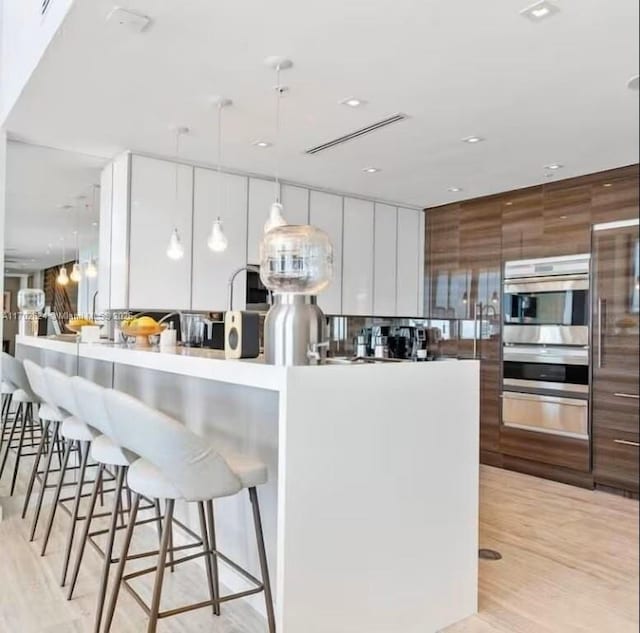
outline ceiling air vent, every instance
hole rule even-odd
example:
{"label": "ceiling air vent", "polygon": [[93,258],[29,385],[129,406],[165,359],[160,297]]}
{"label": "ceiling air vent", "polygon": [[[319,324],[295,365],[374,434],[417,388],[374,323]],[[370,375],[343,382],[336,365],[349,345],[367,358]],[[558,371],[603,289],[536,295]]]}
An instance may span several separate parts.
{"label": "ceiling air vent", "polygon": [[392,116],[340,137],[306,150],[305,154],[313,155],[336,146],[353,140],[380,129],[409,118],[406,114],[401,113],[397,113]]}
{"label": "ceiling air vent", "polygon": [[41,5],[41,15],[44,15],[46,12],[51,2],[51,0],[42,0]]}

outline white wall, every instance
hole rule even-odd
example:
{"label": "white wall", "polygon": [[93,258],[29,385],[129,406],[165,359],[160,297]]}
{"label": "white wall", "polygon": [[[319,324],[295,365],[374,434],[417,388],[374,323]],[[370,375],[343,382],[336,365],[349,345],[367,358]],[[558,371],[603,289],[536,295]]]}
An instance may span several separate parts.
{"label": "white wall", "polygon": [[51,0],[45,15],[41,15],[41,0],[2,0],[1,7],[2,11],[0,41],[2,48],[2,55],[0,77],[2,84],[0,91],[0,122],[4,121],[39,62],[42,56],[71,7],[73,0]]}
{"label": "white wall", "polygon": [[[0,296],[3,296],[4,290],[4,270],[5,228],[6,206],[6,154],[7,144],[6,133],[4,129],[0,126],[0,261],[3,267],[3,273],[0,277]],[[0,340],[2,340],[4,318],[0,318]]]}

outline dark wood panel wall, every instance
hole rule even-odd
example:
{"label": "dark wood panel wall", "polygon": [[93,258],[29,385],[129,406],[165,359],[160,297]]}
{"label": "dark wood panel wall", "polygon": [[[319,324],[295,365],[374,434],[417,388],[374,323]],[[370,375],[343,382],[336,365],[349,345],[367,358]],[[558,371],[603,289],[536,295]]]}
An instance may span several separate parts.
{"label": "dark wood panel wall", "polygon": [[[448,205],[426,209],[425,315],[432,319],[473,319],[478,304],[482,304],[484,321],[490,323],[476,350],[481,362],[481,461],[586,486],[592,486],[590,446],[583,442],[563,439],[532,437],[530,432],[501,428],[501,300],[502,274],[504,261],[592,252],[592,224],[638,218],[638,164],[622,168]],[[447,344],[447,352],[463,357],[472,355],[472,340],[463,338]],[[624,460],[629,460],[628,445],[617,443],[612,453],[625,451]],[[615,466],[611,466],[602,472],[618,471]],[[594,437],[607,435],[594,429]],[[637,430],[637,410],[632,423]],[[610,478],[607,483],[615,483],[615,478]]]}

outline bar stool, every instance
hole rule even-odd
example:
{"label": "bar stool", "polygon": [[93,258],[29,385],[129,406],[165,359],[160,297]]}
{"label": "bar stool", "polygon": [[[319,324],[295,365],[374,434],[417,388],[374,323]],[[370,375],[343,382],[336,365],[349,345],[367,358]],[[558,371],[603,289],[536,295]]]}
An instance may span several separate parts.
{"label": "bar stool", "polygon": [[0,441],[0,454],[5,437],[5,431],[8,431],[7,426],[7,422],[9,418],[11,407],[13,394],[17,388],[8,380],[2,378],[1,385],[2,403]]}
{"label": "bar stool", "polygon": [[[36,530],[46,490],[55,486],[49,483],[49,475],[58,472],[61,461],[61,450],[59,434],[59,428],[65,416],[58,407],[52,404],[53,399],[49,391],[42,367],[26,358],[23,365],[31,387],[40,400],[38,415],[44,426],[42,435],[35,458],[26,492],[21,518],[25,518],[30,502],[35,482],[39,481],[40,487],[30,533],[30,541],[34,540]],[[57,454],[58,462],[58,469],[51,470],[53,454]],[[40,461],[45,457],[44,469],[40,471]]]}
{"label": "bar stool", "polygon": [[[30,386],[28,379],[21,361],[4,352],[2,352],[2,367],[3,373],[16,388],[12,395],[12,401],[17,406],[0,466],[0,479],[4,472],[10,450],[15,449],[16,453],[10,490],[10,496],[14,493],[19,468],[22,457],[31,456],[36,453],[25,450],[36,446],[36,440],[40,439],[35,432],[42,433],[42,426],[39,420],[34,417],[34,404],[37,410],[39,399]],[[25,443],[25,435],[29,432],[30,440]],[[14,437],[19,429],[19,435],[14,444]]]}
{"label": "bar stool", "polygon": [[79,471],[71,513],[71,524],[67,537],[67,541],[61,579],[61,586],[65,585],[74,538],[77,523],[82,519],[79,514],[79,509],[85,483],[85,478],[89,455],[89,448],[92,441],[100,435],[99,431],[91,427],[77,416],[77,409],[74,395],[69,382],[69,378],[63,373],[47,366],[43,371],[49,393],[53,399],[53,404],[65,414],[64,420],[60,426],[59,434],[66,442],[58,479],[43,541],[41,556],[45,555],[67,470],[70,453],[73,447],[77,449],[80,456],[80,462]]}
{"label": "bar stool", "polygon": [[[269,633],[275,633],[275,618],[256,486],[267,482],[267,473],[265,465],[249,458],[239,456],[223,458],[208,441],[187,430],[181,423],[151,408],[131,396],[112,390],[106,390],[104,394],[106,406],[116,441],[141,457],[128,468],[128,484],[134,495],[129,522],[105,621],[104,633],[110,632],[121,583],[133,596],[149,616],[147,633],[156,632],[158,619],[209,606],[219,607],[222,602],[262,592],[265,596]],[[170,529],[176,500],[198,503],[204,551],[175,561],[176,565],[204,555],[211,600],[161,612],[160,603],[164,573],[170,541]],[[260,581],[216,549],[212,500],[237,494],[244,488],[248,489],[253,515],[262,580]],[[157,566],[124,575],[125,568],[141,496],[166,499],[166,511]],[[218,558],[254,584],[255,588],[234,594],[220,596],[217,569]],[[155,578],[151,605],[147,606],[142,599],[129,584],[128,580],[155,571]]]}

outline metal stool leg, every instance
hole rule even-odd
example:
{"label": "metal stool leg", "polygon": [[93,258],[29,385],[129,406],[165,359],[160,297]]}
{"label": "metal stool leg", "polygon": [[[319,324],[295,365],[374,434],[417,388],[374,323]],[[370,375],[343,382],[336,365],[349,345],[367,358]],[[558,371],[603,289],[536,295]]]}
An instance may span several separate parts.
{"label": "metal stool leg", "polygon": [[28,403],[26,409],[22,417],[22,422],[16,455],[15,457],[14,466],[10,490],[10,496],[13,496],[17,479],[17,476],[22,453],[23,445],[26,432],[28,426],[33,423],[29,413],[30,411]]}
{"label": "metal stool leg", "polygon": [[88,462],[90,442],[79,442],[80,458],[80,467],[78,480],[71,517],[71,524],[68,534],[67,543],[61,579],[61,586],[65,586],[72,549],[76,526],[79,514],[79,508],[85,480],[86,468]]}
{"label": "metal stool leg", "polygon": [[23,405],[24,404],[20,403],[15,413],[9,436],[5,449],[5,451],[0,468],[0,480],[3,474],[6,463],[13,439],[18,422],[23,416]]}
{"label": "metal stool leg", "polygon": [[54,452],[58,452],[58,457],[59,465],[61,465],[59,450],[60,451],[59,435],[58,435],[60,423],[59,421],[52,422],[53,427],[52,434],[52,438],[49,444],[49,451],[47,454],[44,471],[42,475],[41,487],[39,491],[34,516],[32,523],[30,537],[30,541],[34,540],[37,526],[43,502],[44,496],[48,482],[52,459]]}
{"label": "metal stool leg", "polygon": [[87,517],[84,526],[79,548],[73,568],[71,580],[67,597],[68,601],[72,598],[84,553],[85,548],[90,530],[91,524],[104,471],[104,464],[99,464],[91,495],[87,512]]}
{"label": "metal stool leg", "polygon": [[203,551],[205,554],[205,560],[207,577],[209,588],[210,598],[213,603],[212,607],[215,615],[215,608],[218,597],[215,591],[213,580],[212,559],[212,554],[211,549],[205,516],[204,502],[198,502],[198,508]]}
{"label": "metal stool leg", "polygon": [[171,499],[166,499],[166,506],[162,540],[158,557],[155,579],[148,623],[147,628],[147,633],[156,633],[163,581],[168,549],[172,538],[172,525],[175,500]]}
{"label": "metal stool leg", "polygon": [[[216,551],[217,549],[215,523],[213,508],[213,501],[210,500],[206,502],[207,508],[207,516],[209,528],[209,543],[211,550]],[[220,595],[219,582],[219,573],[217,555],[212,555],[211,559],[212,565],[213,582],[214,586],[214,593],[218,599]],[[221,611],[221,606],[219,603],[213,606],[215,615],[220,615]]]}
{"label": "metal stool leg", "polygon": [[269,633],[275,633],[276,629],[274,609],[267,562],[259,505],[256,487],[251,487],[249,492],[253,513],[254,522],[262,580],[264,587],[264,591],[266,606]]}
{"label": "metal stool leg", "polygon": [[102,633],[109,633],[110,631],[123,575],[136,521],[140,500],[140,495],[135,493],[125,538],[119,560],[109,605],[106,614],[105,625]]}
{"label": "metal stool leg", "polygon": [[123,488],[126,469],[122,466],[118,468],[115,498],[115,505],[112,512],[107,543],[105,550],[102,573],[97,603],[95,618],[94,633],[99,633],[105,602],[111,563],[113,559],[113,552],[118,520],[118,508],[122,503],[121,495]]}
{"label": "metal stool leg", "polygon": [[42,436],[39,443],[26,493],[21,518],[24,519],[26,515],[30,501],[33,488],[38,472],[42,455],[45,450],[46,440],[50,425],[50,420],[45,420],[42,432]]}
{"label": "metal stool leg", "polygon": [[66,444],[60,469],[58,482],[54,494],[53,503],[50,510],[48,522],[41,551],[41,556],[45,555],[55,516],[63,485],[70,453],[72,447],[73,441],[69,440]]}

